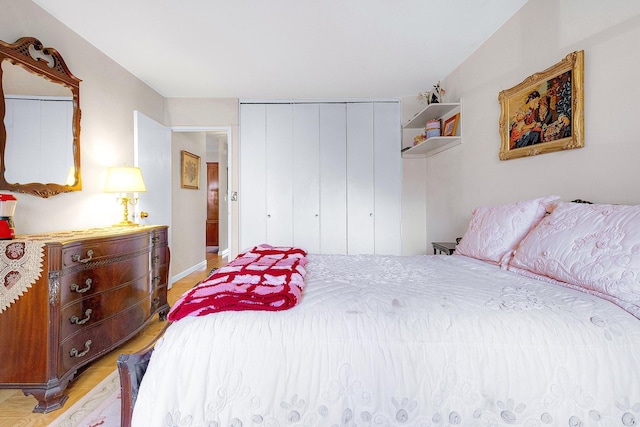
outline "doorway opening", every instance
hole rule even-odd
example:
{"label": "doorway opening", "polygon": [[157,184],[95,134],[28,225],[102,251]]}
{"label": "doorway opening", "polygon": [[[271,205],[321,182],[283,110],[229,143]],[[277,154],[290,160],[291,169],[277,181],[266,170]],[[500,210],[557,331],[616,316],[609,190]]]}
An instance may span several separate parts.
{"label": "doorway opening", "polygon": [[[231,170],[232,161],[230,148],[231,134],[231,127],[200,127],[181,126],[171,128],[172,132],[204,132],[206,143],[206,152],[205,157],[202,161],[202,166],[206,168],[207,218],[206,223],[201,225],[202,231],[206,236],[205,254],[207,259],[213,255],[228,257],[232,249],[232,227],[230,198]],[[217,180],[210,179],[209,164],[216,164]]]}

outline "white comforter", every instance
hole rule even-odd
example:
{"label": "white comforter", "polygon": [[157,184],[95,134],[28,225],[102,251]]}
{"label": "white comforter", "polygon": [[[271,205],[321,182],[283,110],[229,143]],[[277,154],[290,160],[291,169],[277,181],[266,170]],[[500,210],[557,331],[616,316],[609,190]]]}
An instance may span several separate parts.
{"label": "white comforter", "polygon": [[640,321],[611,303],[574,290],[530,279],[463,256],[417,256],[413,257],[310,255],[302,304],[284,312],[227,312],[180,320],[171,326],[157,345],[140,390],[134,411],[133,426],[447,426],[451,425],[592,426],[631,426],[640,421]]}

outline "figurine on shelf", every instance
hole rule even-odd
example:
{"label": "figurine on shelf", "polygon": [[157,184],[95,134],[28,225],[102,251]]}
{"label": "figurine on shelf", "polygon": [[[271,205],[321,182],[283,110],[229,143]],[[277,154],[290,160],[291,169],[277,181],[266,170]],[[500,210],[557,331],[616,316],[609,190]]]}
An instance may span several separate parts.
{"label": "figurine on shelf", "polygon": [[414,146],[418,145],[423,142],[427,139],[425,132],[422,133],[414,137]]}
{"label": "figurine on shelf", "polygon": [[444,103],[443,97],[446,92],[444,88],[442,88],[438,80],[437,84],[433,85],[433,90],[426,91],[424,92],[420,92],[418,95],[419,100],[426,103],[428,105],[434,103]]}
{"label": "figurine on shelf", "polygon": [[431,103],[440,103],[444,102],[443,97],[446,92],[444,88],[441,87],[440,82],[439,80],[434,86],[431,97],[430,102]]}
{"label": "figurine on shelf", "polygon": [[425,105],[429,105],[431,102],[431,91],[426,91],[424,92],[420,92],[418,95],[418,99],[422,102],[427,104]]}

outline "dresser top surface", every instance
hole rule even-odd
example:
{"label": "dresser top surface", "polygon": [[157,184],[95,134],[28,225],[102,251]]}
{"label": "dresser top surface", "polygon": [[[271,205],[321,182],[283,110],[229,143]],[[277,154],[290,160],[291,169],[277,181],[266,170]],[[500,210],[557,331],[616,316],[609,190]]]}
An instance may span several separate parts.
{"label": "dresser top surface", "polygon": [[118,226],[77,230],[63,231],[48,233],[31,234],[23,235],[19,235],[12,241],[25,241],[47,243],[58,243],[63,244],[67,242],[89,239],[100,238],[114,237],[148,232],[155,229],[165,229],[169,226],[159,225],[147,225],[143,226]]}

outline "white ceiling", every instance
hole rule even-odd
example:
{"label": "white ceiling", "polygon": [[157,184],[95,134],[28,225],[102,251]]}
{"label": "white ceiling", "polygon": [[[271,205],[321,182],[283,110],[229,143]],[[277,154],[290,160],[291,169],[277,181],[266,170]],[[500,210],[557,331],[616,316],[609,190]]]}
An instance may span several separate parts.
{"label": "white ceiling", "polygon": [[416,95],[446,76],[468,57],[520,8],[528,0],[153,0],[32,0],[59,20],[153,88],[166,97],[222,97],[268,99],[351,98],[383,98]]}

